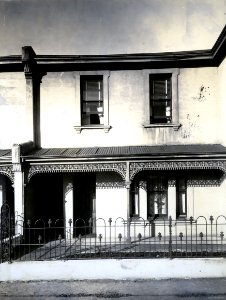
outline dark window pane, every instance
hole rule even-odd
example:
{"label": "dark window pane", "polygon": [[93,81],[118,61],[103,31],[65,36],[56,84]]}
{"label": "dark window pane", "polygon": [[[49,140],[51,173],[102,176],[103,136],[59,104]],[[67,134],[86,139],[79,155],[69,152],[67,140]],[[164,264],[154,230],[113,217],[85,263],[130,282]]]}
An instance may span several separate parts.
{"label": "dark window pane", "polygon": [[171,93],[170,84],[171,84],[169,79],[164,79],[166,80],[152,80],[152,98],[169,98],[171,97]]}
{"label": "dark window pane", "polygon": [[83,112],[86,113],[90,114],[93,113],[97,113],[98,102],[83,102]]}
{"label": "dark window pane", "polygon": [[103,96],[102,93],[102,82],[98,80],[99,81],[91,81],[85,80],[83,86],[84,87],[83,94],[83,100],[88,101],[102,101]]}

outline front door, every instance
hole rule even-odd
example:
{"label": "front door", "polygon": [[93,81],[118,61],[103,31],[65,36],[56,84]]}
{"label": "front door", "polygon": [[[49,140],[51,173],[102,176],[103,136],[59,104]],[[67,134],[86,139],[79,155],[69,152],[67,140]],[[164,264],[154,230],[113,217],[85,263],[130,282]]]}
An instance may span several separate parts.
{"label": "front door", "polygon": [[[94,173],[78,173],[80,174],[76,174],[75,178],[74,189],[74,218],[75,224],[79,225],[79,227],[83,227],[82,223],[86,225],[85,233],[92,233],[93,231],[92,226],[93,228],[93,220],[95,216],[95,211],[96,189],[96,174]],[[78,232],[77,230],[76,234],[76,236]]]}

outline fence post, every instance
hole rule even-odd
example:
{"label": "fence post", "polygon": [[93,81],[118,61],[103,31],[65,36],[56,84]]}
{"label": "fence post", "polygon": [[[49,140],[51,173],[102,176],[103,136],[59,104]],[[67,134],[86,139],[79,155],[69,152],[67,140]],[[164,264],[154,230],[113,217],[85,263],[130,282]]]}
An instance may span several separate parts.
{"label": "fence post", "polygon": [[1,263],[5,261],[6,259],[10,264],[12,261],[11,257],[12,245],[12,230],[13,226],[11,227],[12,218],[11,213],[10,207],[7,203],[3,203],[3,204],[0,211],[0,255],[0,261]]}
{"label": "fence post", "polygon": [[130,223],[130,184],[131,184],[129,180],[128,182],[126,182],[127,198],[127,242],[130,243],[131,241]]}
{"label": "fence post", "polygon": [[169,258],[172,259],[172,218],[173,217],[169,216]]}

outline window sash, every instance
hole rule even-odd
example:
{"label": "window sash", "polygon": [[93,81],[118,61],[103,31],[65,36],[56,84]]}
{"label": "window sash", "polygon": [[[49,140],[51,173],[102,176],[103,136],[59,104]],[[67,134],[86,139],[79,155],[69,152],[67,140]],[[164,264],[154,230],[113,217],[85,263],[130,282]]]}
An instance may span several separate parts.
{"label": "window sash", "polygon": [[97,76],[99,75],[95,76],[82,76],[81,79],[81,121],[82,125],[103,125],[104,123],[104,112],[103,89],[103,76]]}
{"label": "window sash", "polygon": [[150,75],[150,123],[168,123],[172,122],[172,85],[171,74],[157,74],[155,75]]}

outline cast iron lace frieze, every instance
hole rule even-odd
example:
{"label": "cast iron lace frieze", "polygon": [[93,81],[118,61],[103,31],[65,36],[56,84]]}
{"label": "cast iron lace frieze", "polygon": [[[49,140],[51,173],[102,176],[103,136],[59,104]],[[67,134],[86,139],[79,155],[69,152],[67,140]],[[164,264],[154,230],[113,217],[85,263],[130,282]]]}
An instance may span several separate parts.
{"label": "cast iron lace frieze", "polygon": [[142,162],[134,162],[130,163],[130,180],[133,180],[134,176],[139,172],[145,170],[177,170],[208,169],[217,169],[222,170],[225,174],[226,172],[226,161],[221,161],[218,160],[216,161],[166,161]]}
{"label": "cast iron lace frieze", "polygon": [[13,184],[14,180],[14,176],[13,167],[12,165],[8,165],[4,166],[5,165],[1,166],[0,164],[0,174],[6,175],[11,181]]}
{"label": "cast iron lace frieze", "polygon": [[28,174],[28,181],[30,180],[32,176],[38,173],[47,173],[66,172],[99,172],[110,171],[114,171],[120,174],[124,181],[126,177],[126,163],[95,163],[89,164],[86,163],[82,164],[67,164],[37,165],[31,165]]}

